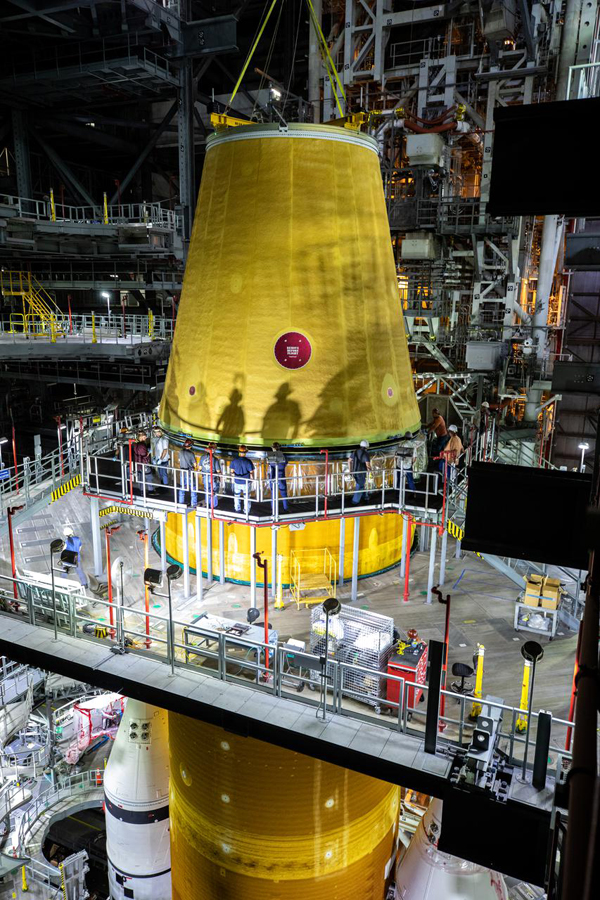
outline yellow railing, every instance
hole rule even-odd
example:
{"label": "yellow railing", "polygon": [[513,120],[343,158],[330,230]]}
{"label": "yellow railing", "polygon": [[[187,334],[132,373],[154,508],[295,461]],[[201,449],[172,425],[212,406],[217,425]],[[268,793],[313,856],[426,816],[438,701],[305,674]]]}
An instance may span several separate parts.
{"label": "yellow railing", "polygon": [[[54,299],[37,279],[30,272],[15,270],[1,270],[0,275],[0,286],[4,296],[16,296],[21,298],[22,304],[22,327],[23,333],[34,334],[43,334],[50,333],[52,342],[56,341],[56,336],[65,334],[67,330],[67,318],[59,308]],[[13,323],[13,314],[11,318],[11,331],[15,331]],[[41,328],[36,327],[41,324]]]}
{"label": "yellow railing", "polygon": [[290,591],[299,609],[301,602],[306,605],[322,603],[327,597],[336,597],[337,575],[337,566],[334,558],[328,548],[313,550],[292,550],[290,558]]}

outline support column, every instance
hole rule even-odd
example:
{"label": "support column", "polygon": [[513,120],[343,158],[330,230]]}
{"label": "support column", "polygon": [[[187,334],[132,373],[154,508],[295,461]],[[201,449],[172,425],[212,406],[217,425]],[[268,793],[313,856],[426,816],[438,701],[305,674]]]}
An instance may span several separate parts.
{"label": "support column", "polygon": [[407,527],[407,523],[406,519],[402,517],[402,540],[401,549],[400,570],[400,574],[401,580],[405,575],[406,557]]}
{"label": "support column", "polygon": [[[29,142],[25,118],[25,113],[21,110],[15,109],[11,111],[14,143],[15,163],[17,182],[17,191],[20,198],[32,198]],[[32,212],[30,209],[25,212]]]}
{"label": "support column", "polygon": [[256,552],[256,528],[252,527],[250,529],[250,558],[251,577],[250,586],[251,590],[250,601],[251,608],[257,608],[256,591],[256,563],[254,559],[254,555]]}
{"label": "support column", "polygon": [[195,521],[195,546],[196,568],[196,596],[199,603],[203,603],[202,559],[202,536],[201,534],[202,518],[196,514]]}
{"label": "support column", "polygon": [[102,544],[99,517],[99,500],[96,498],[90,498],[90,510],[92,537],[94,564],[94,573],[97,578],[101,577],[103,573]]}
{"label": "support column", "polygon": [[277,528],[273,527],[271,530],[271,597],[274,601],[276,597],[277,585]]}
{"label": "support column", "polygon": [[358,566],[359,556],[360,518],[358,515],[354,520],[353,548],[352,569],[352,577],[351,598],[354,602],[357,598]]}
{"label": "support column", "polygon": [[461,541],[457,539],[456,542],[456,546],[455,551],[454,558],[460,560],[462,557],[461,545]]}
{"label": "support column", "polygon": [[224,521],[220,519],[219,524],[219,580],[221,584],[225,584],[225,549],[224,545],[225,541],[224,526]]}
{"label": "support column", "polygon": [[428,582],[426,603],[431,604],[432,602],[432,589],[435,584],[434,580],[435,572],[435,561],[437,545],[437,528],[434,527],[430,529],[431,533],[430,538],[430,554],[429,561]]}
{"label": "support column", "polygon": [[179,197],[182,209],[183,223],[183,238],[186,249],[189,244],[195,204],[194,143],[194,133],[192,59],[182,59],[180,66],[178,103],[178,118],[179,178]]}
{"label": "support column", "polygon": [[446,565],[447,544],[448,536],[447,528],[445,528],[442,534],[441,543],[440,565],[439,576],[439,585],[443,585],[445,583]]}
{"label": "support column", "polygon": [[166,542],[166,530],[164,518],[159,521],[159,538],[160,544],[161,566],[161,571],[164,573],[167,567]]}
{"label": "support column", "polygon": [[213,572],[213,551],[212,528],[212,521],[209,516],[207,519],[207,578],[209,583],[212,583],[214,579]]}
{"label": "support column", "polygon": [[339,548],[338,584],[341,588],[344,584],[344,574],[345,540],[345,518],[340,518],[340,525]]}
{"label": "support column", "polygon": [[[313,115],[312,119],[315,124],[321,122],[321,87],[322,59],[320,50],[318,37],[311,20],[309,26],[308,82],[308,100],[311,105],[312,103]],[[320,25],[322,14],[322,0],[313,0],[313,7],[317,21]]]}
{"label": "support column", "polygon": [[180,514],[182,518],[182,537],[183,559],[184,598],[188,599],[190,595],[190,581],[189,558],[189,544],[188,521],[187,511],[185,511]]}

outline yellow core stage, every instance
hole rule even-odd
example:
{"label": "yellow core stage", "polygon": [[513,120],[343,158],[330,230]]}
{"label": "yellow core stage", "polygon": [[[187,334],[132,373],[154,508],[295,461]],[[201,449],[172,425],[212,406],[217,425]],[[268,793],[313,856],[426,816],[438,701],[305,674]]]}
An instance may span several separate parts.
{"label": "yellow core stage", "polygon": [[169,712],[169,738],[171,765],[170,804],[173,900],[383,900],[386,883],[385,869],[395,849],[400,787],[249,738],[240,737],[213,726]]}
{"label": "yellow core stage", "polygon": [[414,392],[376,143],[367,136],[343,128],[292,124],[284,131],[276,125],[241,127],[209,138],[172,351],[159,416],[168,430],[207,440],[264,446],[278,440],[282,445],[335,447],[358,443],[362,439],[384,441],[418,429],[420,418]]}
{"label": "yellow core stage", "polygon": [[[401,555],[403,520],[398,514],[360,517],[358,576],[364,576],[386,569],[398,563]],[[283,556],[282,583],[290,584],[289,562],[292,550],[317,551],[327,548],[334,558],[339,571],[340,520],[307,524],[303,530],[293,530],[284,525],[278,529],[277,552]],[[249,584],[251,568],[251,527],[235,523],[225,525],[225,578]],[[187,515],[190,568],[196,570],[196,521],[201,522],[202,570],[208,572],[208,553],[207,528],[212,529],[212,565],[214,575],[219,576],[219,522],[199,519],[191,512]],[[182,533],[183,517],[179,514],[169,514],[166,525],[166,549],[172,560],[181,563],[183,559]],[[354,533],[354,520],[348,518],[345,523],[344,552],[347,579],[351,570]],[[256,549],[263,552],[271,566],[271,528],[256,528]]]}

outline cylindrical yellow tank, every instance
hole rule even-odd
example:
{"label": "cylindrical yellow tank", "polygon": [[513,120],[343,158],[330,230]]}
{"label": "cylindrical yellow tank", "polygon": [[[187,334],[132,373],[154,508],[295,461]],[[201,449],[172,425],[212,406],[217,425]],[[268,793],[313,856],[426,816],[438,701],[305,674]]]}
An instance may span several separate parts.
{"label": "cylindrical yellow tank", "polygon": [[420,419],[414,391],[376,145],[370,137],[341,127],[290,124],[283,130],[276,123],[235,128],[209,137],[174,341],[160,411],[161,422],[171,432],[232,445],[242,441],[257,448],[279,440],[283,447],[344,447],[362,440],[385,442],[418,428]]}
{"label": "cylindrical yellow tank", "polygon": [[171,759],[170,815],[171,819],[173,900],[383,900],[386,882],[385,869],[394,852],[399,810],[399,788],[391,784],[252,739],[240,737],[208,724],[169,713],[169,739]]}
{"label": "cylindrical yellow tank", "polygon": [[[360,518],[359,553],[358,577],[375,574],[399,563],[401,553],[403,520],[399,515],[390,514],[381,516],[365,516]],[[328,548],[339,567],[340,521],[333,520],[309,524],[301,531],[282,526],[278,529],[277,552],[283,556],[282,582],[287,585],[290,581],[289,563],[292,550],[317,550]],[[251,578],[251,528],[245,525],[233,523],[225,528],[225,578],[235,582],[249,583]],[[208,572],[208,552],[207,527],[212,528],[212,568],[215,576],[220,574],[219,549],[219,525],[218,521],[197,520],[193,513],[187,515],[190,568],[193,572],[197,569],[195,535],[196,521],[201,521],[202,571]],[[183,519],[181,514],[169,514],[166,526],[166,549],[171,561],[181,563],[183,559],[182,533]],[[354,532],[354,520],[346,520],[344,540],[345,565],[347,579],[351,570]],[[265,527],[256,529],[256,546],[270,562],[271,546],[271,529]]]}

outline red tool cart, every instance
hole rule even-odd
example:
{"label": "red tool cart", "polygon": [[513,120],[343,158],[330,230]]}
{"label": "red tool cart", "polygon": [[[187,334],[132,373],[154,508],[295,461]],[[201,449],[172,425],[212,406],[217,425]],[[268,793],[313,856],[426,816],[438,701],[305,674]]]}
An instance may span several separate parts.
{"label": "red tool cart", "polygon": [[[406,682],[418,685],[425,684],[428,653],[428,646],[422,643],[415,646],[407,645],[390,657],[388,663],[387,674],[404,678]],[[400,683],[387,681],[387,699],[395,703],[399,702]],[[409,707],[414,707],[420,700],[423,695],[423,691],[416,687],[407,691],[407,701]]]}

